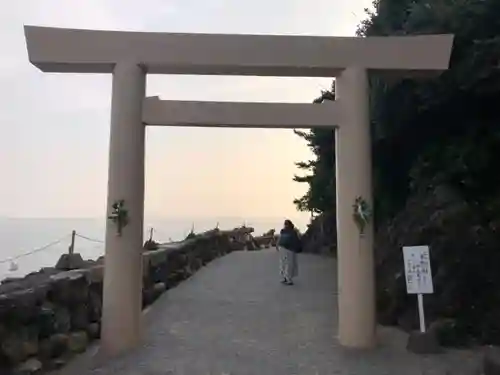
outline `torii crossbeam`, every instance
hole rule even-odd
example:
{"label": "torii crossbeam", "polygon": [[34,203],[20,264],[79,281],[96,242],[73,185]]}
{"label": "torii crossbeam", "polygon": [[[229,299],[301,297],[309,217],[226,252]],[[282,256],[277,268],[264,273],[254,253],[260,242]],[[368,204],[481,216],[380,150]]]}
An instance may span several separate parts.
{"label": "torii crossbeam", "polygon": [[[414,77],[435,75],[448,68],[453,41],[453,35],[430,35],[395,37],[335,37],[156,33],[81,30],[24,26],[30,62],[45,72],[84,73],[113,73],[108,193],[108,214],[112,214],[112,205],[122,199],[129,216],[129,222],[118,235],[114,221],[108,220],[106,231],[105,270],[101,343],[101,350],[108,355],[118,354],[137,345],[140,339],[142,269],[141,262],[144,208],[144,161],[145,125],[278,128],[327,127],[336,128],[336,170],[339,309],[339,341],[346,347],[367,348],[375,346],[375,306],[373,244],[371,155],[368,95],[368,74]],[[145,74],[251,75],[261,76],[336,77],[338,100],[329,104],[235,103],[161,101],[157,98],[145,99]]]}
{"label": "torii crossbeam", "polygon": [[280,128],[285,129],[296,128],[332,128],[339,120],[339,106],[334,101],[322,105],[303,103],[273,103],[221,102],[161,100],[157,97],[147,97],[143,103],[142,120],[144,124],[155,126],[198,127],[254,128]]}

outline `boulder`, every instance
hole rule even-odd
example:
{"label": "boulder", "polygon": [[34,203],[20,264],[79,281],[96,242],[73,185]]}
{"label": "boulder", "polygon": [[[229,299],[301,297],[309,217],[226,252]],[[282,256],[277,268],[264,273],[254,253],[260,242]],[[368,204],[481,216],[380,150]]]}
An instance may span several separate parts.
{"label": "boulder", "polygon": [[46,366],[47,370],[57,370],[65,366],[68,361],[66,358],[55,358],[50,361],[44,366],[45,368]]}
{"label": "boulder", "polygon": [[43,360],[53,359],[59,357],[67,352],[69,343],[69,337],[67,334],[63,334],[59,333],[53,335],[49,338],[41,341],[39,351],[38,357]]}
{"label": "boulder", "polygon": [[55,358],[43,363],[44,370],[52,371],[60,369],[64,366],[65,366],[67,362],[67,358],[61,357],[57,358]]}
{"label": "boulder", "polygon": [[100,324],[98,323],[92,323],[88,325],[86,331],[88,335],[89,339],[96,339],[100,338]]}
{"label": "boulder", "polygon": [[407,350],[414,353],[419,354],[439,354],[443,351],[438,342],[435,333],[431,331],[428,331],[424,333],[418,331],[410,333],[407,344]]}
{"label": "boulder", "polygon": [[13,375],[29,375],[39,373],[41,372],[43,366],[41,362],[38,359],[34,358],[30,358],[14,368],[13,373]]}
{"label": "boulder", "polygon": [[68,333],[71,329],[71,315],[68,308],[61,306],[54,306],[54,331],[57,333]]}
{"label": "boulder", "polygon": [[79,253],[75,253],[71,254],[66,253],[61,255],[61,256],[56,264],[55,268],[58,270],[65,270],[63,271],[78,269],[86,268],[87,263],[82,257]]}
{"label": "boulder", "polygon": [[157,250],[159,247],[159,243],[151,239],[148,239],[144,244],[143,246],[144,250],[149,251],[153,250]]}
{"label": "boulder", "polygon": [[429,331],[433,332],[436,337],[438,342],[441,346],[450,347],[460,347],[463,341],[459,332],[457,332],[457,325],[456,320],[447,318],[442,318],[430,323]]}
{"label": "boulder", "polygon": [[102,299],[101,295],[98,290],[91,289],[89,292],[87,306],[89,314],[89,321],[92,322],[98,322],[100,319],[102,312]]}
{"label": "boulder", "polygon": [[55,303],[65,306],[74,306],[78,304],[86,302],[88,298],[89,288],[89,283],[87,279],[88,271],[82,270],[74,270],[72,271],[68,271],[51,277],[52,281],[51,296],[51,300]]}
{"label": "boulder", "polygon": [[75,308],[71,310],[70,315],[71,330],[76,331],[85,330],[89,324],[89,315],[88,308],[86,304],[79,304]]}
{"label": "boulder", "polygon": [[[155,283],[153,287],[154,292],[156,296],[158,296],[162,294],[162,293],[166,291],[166,284],[162,282],[158,282],[160,283]],[[189,277],[191,274],[190,272]]]}
{"label": "boulder", "polygon": [[23,348],[27,356],[31,356],[36,355],[39,349],[39,344],[38,337],[34,336],[32,336],[26,338],[23,344]]}
{"label": "boulder", "polygon": [[491,346],[485,350],[485,353],[483,359],[483,375],[500,375],[500,348]]}
{"label": "boulder", "polygon": [[80,332],[76,332],[69,334],[68,347],[69,351],[73,353],[81,353],[85,351],[88,345],[89,341],[87,332],[83,331],[78,331]]}
{"label": "boulder", "polygon": [[[17,289],[9,293],[9,292],[0,295],[0,320],[4,324],[10,326],[21,326],[37,318],[39,310],[39,306],[46,298],[48,287],[43,284],[37,287],[35,286],[29,286],[25,289],[18,290],[18,287],[26,286],[25,282],[21,283],[13,282],[11,286]],[[10,284],[5,284],[5,286],[10,286]]]}
{"label": "boulder", "polygon": [[142,294],[142,307],[144,308],[150,305],[154,302],[155,298],[153,289],[149,288],[150,289],[143,289]]}
{"label": "boulder", "polygon": [[37,353],[39,349],[38,337],[35,330],[30,327],[21,327],[16,330],[12,330],[6,334],[1,343],[1,351],[4,358],[11,364],[18,364]]}
{"label": "boulder", "polygon": [[[45,268],[21,278],[13,278],[0,283],[0,368],[13,374],[30,374],[45,370],[53,370],[62,366],[76,353],[80,353],[86,350],[90,340],[100,338],[100,324],[102,312],[102,296],[104,265],[102,256],[97,262],[85,261],[77,254],[65,254],[60,258],[56,268]],[[191,240],[173,244],[162,245],[156,250],[143,252],[144,275],[143,292],[152,302],[169,287],[190,276],[198,269],[211,260],[235,250],[229,239],[230,237],[252,232],[252,228],[240,228],[235,231],[224,231],[214,230],[195,236]],[[242,249],[244,242],[240,241],[237,249]]]}
{"label": "boulder", "polygon": [[47,338],[51,335],[56,332],[56,325],[55,306],[49,302],[45,302],[40,306],[37,320],[39,339],[43,339]]}
{"label": "boulder", "polygon": [[28,354],[24,347],[24,339],[20,336],[14,333],[10,333],[6,338],[2,340],[1,347],[2,356],[7,360],[9,364],[18,364],[27,359],[28,358]]}

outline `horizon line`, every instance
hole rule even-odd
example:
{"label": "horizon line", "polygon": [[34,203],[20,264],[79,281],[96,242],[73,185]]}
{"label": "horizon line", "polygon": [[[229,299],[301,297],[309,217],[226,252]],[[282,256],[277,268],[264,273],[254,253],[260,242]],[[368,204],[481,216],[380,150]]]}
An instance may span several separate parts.
{"label": "horizon line", "polygon": [[[245,220],[246,218],[251,219],[284,219],[288,217],[301,216],[301,212],[297,212],[297,213],[293,215],[273,216],[234,216],[230,215],[218,216],[174,216],[166,216],[156,215],[144,216],[144,219],[170,219],[177,220],[182,219],[193,220],[198,219],[202,220],[211,219],[241,219]],[[0,219],[41,219],[39,220],[48,219],[59,219],[63,220],[67,219],[71,220],[72,219],[94,219],[106,219],[105,215],[101,216],[9,216],[5,216],[0,216]]]}

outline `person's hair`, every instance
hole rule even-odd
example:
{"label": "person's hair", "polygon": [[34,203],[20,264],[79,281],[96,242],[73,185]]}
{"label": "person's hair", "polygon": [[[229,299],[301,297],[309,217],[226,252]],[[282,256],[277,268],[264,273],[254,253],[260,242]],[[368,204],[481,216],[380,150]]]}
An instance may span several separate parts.
{"label": "person's hair", "polygon": [[287,219],[284,222],[284,227],[287,228],[293,229],[294,227],[294,225],[291,220]]}

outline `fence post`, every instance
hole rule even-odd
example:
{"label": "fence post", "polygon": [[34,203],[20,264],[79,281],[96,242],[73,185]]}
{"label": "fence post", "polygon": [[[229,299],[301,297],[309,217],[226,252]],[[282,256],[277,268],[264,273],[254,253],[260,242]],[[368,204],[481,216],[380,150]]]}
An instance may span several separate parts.
{"label": "fence post", "polygon": [[71,239],[71,243],[69,247],[69,255],[73,255],[74,254],[75,244],[75,240],[76,232],[74,229],[72,232]]}

